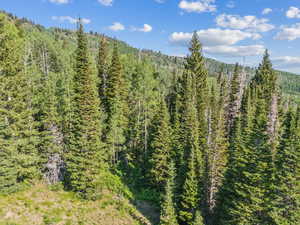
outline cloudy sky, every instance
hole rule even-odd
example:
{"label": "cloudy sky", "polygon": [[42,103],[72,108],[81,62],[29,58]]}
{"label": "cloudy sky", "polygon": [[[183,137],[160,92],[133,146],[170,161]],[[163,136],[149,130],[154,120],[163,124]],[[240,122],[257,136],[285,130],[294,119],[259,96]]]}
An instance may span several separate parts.
{"label": "cloudy sky", "polygon": [[265,48],[270,50],[273,62],[276,68],[300,74],[300,0],[25,0],[1,0],[0,8],[15,14],[20,17],[26,17],[47,27],[55,26],[74,29],[78,16],[82,17],[87,31],[92,30],[123,40],[135,47],[157,50],[166,54],[182,56],[187,53],[187,44],[191,37],[193,31],[197,31],[203,45],[204,55],[222,61],[231,63],[238,62],[253,66],[257,65]]}

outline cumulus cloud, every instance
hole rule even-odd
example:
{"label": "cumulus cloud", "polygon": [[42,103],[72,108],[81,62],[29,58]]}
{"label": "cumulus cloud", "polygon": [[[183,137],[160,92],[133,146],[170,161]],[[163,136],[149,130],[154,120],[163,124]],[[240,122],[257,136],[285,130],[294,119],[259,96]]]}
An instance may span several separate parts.
{"label": "cumulus cloud", "polygon": [[105,6],[112,6],[113,2],[113,0],[98,0],[99,3]]}
{"label": "cumulus cloud", "polygon": [[[52,20],[54,20],[62,23],[64,22],[68,22],[72,24],[77,24],[75,23],[79,22],[79,20],[70,16],[52,16]],[[86,18],[82,18],[80,19],[83,24],[87,24],[91,23],[91,20]]]}
{"label": "cumulus cloud", "polygon": [[61,4],[67,4],[71,1],[69,0],[48,0],[52,3]]}
{"label": "cumulus cloud", "polygon": [[266,15],[272,12],[273,10],[270,8],[265,8],[262,12],[263,15]]}
{"label": "cumulus cloud", "polygon": [[222,45],[220,46],[212,46],[204,47],[203,49],[206,53],[220,55],[230,57],[235,57],[252,56],[261,55],[264,53],[265,49],[266,48],[262,45],[257,45],[237,46],[230,46]]}
{"label": "cumulus cloud", "polygon": [[296,7],[290,7],[288,11],[286,12],[286,16],[289,18],[300,18],[300,9]]}
{"label": "cumulus cloud", "polygon": [[107,27],[111,30],[114,31],[120,31],[125,30],[125,26],[122,24],[118,22],[114,22],[111,26]]}
{"label": "cumulus cloud", "polygon": [[277,33],[274,39],[279,40],[287,40],[291,41],[300,38],[300,23],[296,23],[296,24],[289,26],[283,26],[281,27],[281,31]]}
{"label": "cumulus cloud", "polygon": [[134,27],[131,28],[132,31],[138,31],[148,33],[146,32],[151,32],[153,30],[152,26],[148,24],[144,24],[142,28],[138,28]]}
{"label": "cumulus cloud", "polygon": [[238,15],[232,15],[222,14],[217,17],[216,20],[217,25],[221,27],[225,27],[235,29],[245,29],[249,31],[256,32],[266,32],[271,30],[275,28],[274,25],[268,23],[269,20],[264,18],[260,19],[255,16],[246,16],[242,17]]}
{"label": "cumulus cloud", "polygon": [[207,12],[212,12],[216,11],[216,5],[214,4],[215,0],[205,0],[191,1],[181,0],[179,4],[179,8],[187,12],[194,12],[198,13]]}
{"label": "cumulus cloud", "polygon": [[[230,45],[233,45],[243,40],[248,39],[256,40],[261,38],[260,34],[254,33],[246,32],[238,30],[223,29],[215,28],[216,29],[199,30],[197,33],[202,44],[206,46]],[[191,33],[177,32],[173,32],[175,33],[172,33],[169,39],[171,43],[176,45],[185,46],[188,44],[191,39],[193,34]]]}
{"label": "cumulus cloud", "polygon": [[281,57],[273,58],[272,60],[274,64],[278,67],[285,68],[299,68],[300,66],[300,57],[287,56],[283,56]]}

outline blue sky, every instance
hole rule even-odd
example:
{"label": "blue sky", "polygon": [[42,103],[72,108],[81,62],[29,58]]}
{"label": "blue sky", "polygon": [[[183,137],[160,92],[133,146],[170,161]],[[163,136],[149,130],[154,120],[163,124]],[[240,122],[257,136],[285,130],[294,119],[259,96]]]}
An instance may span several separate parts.
{"label": "blue sky", "polygon": [[229,63],[241,62],[251,66],[257,66],[266,47],[270,50],[274,66],[279,69],[300,73],[300,0],[0,0],[0,8],[21,17],[26,17],[49,28],[53,26],[74,29],[77,16],[83,17],[87,31],[91,30],[103,33],[122,40],[135,47],[144,48],[160,51],[166,54],[184,56],[187,52],[187,44],[193,31],[197,31],[202,42],[205,56]]}

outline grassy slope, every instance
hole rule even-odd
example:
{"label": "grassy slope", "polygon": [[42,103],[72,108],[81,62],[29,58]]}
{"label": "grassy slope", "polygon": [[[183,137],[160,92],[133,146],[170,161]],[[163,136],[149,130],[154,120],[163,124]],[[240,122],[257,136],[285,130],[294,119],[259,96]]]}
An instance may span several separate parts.
{"label": "grassy slope", "polygon": [[[64,191],[59,188],[55,189],[42,184],[37,184],[28,190],[13,194],[9,196],[0,196],[0,225],[48,225],[52,224],[59,225],[134,225],[151,224],[128,200],[117,195],[115,195],[108,191],[103,193],[102,198],[96,201],[83,201],[75,197],[73,193]],[[151,212],[152,208],[144,202],[149,209]]]}

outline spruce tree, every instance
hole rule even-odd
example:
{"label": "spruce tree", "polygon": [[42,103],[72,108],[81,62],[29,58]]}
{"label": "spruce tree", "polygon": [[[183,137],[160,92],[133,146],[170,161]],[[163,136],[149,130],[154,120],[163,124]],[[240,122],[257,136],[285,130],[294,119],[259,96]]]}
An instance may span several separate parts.
{"label": "spruce tree", "polygon": [[183,181],[180,192],[179,213],[179,218],[182,224],[191,224],[194,218],[195,212],[197,207],[200,202],[199,180],[197,175],[199,175],[202,163],[200,160],[202,159],[202,155],[199,149],[198,136],[197,110],[195,106],[195,90],[193,87],[193,81],[190,76],[185,76],[185,108],[182,120],[182,128],[181,128],[183,136],[182,135],[183,149],[184,154],[183,161],[186,163],[182,163],[182,167],[180,171],[180,177],[179,184]]}
{"label": "spruce tree", "polygon": [[223,181],[223,177],[226,169],[228,151],[228,141],[226,137],[226,123],[224,119],[225,116],[224,109],[225,96],[217,96],[216,92],[212,87],[211,99],[209,109],[209,118],[208,122],[209,126],[209,131],[208,146],[209,150],[207,156],[207,162],[206,185],[206,196],[207,214],[212,214],[214,209],[216,205],[216,195]]}
{"label": "spruce tree", "polygon": [[101,102],[101,103],[104,107],[106,113],[108,111],[107,100],[107,90],[108,62],[108,48],[107,39],[103,36],[100,41],[99,43],[98,58],[97,66],[98,68],[98,77],[99,81],[98,86],[98,91]]}
{"label": "spruce tree", "polygon": [[149,174],[151,179],[151,183],[161,192],[165,186],[166,181],[169,179],[169,175],[171,156],[171,139],[170,135],[171,133],[171,129],[169,125],[169,116],[166,104],[163,98],[160,103],[161,105],[159,110],[154,118],[154,123],[152,129],[150,141],[150,160],[149,158],[150,164],[150,169]]}
{"label": "spruce tree", "polygon": [[104,157],[103,146],[100,140],[101,131],[100,122],[101,115],[99,109],[100,104],[95,81],[96,76],[91,69],[88,52],[88,43],[83,29],[83,25],[79,22],[79,28],[77,32],[78,40],[76,54],[76,61],[74,78],[73,82],[74,88],[74,93],[72,105],[72,110],[71,127],[67,138],[68,142],[67,165],[67,170],[69,177],[69,182],[70,188],[86,198],[92,197],[101,168],[103,168],[103,159]]}
{"label": "spruce tree", "polygon": [[[272,198],[274,198],[272,191],[274,184],[274,173],[272,145],[270,141],[270,136],[268,132],[268,126],[270,107],[271,102],[270,98],[266,98],[266,92],[271,85],[273,79],[266,79],[263,75],[261,79],[254,77],[251,83],[250,90],[244,93],[242,108],[242,116],[247,115],[247,119],[242,118],[238,120],[233,131],[234,142],[230,146],[228,166],[225,183],[220,193],[220,204],[218,208],[218,214],[219,220],[217,224],[274,224],[271,214],[272,207]],[[257,70],[257,75],[265,74],[266,77],[273,73],[271,67],[262,66]],[[264,82],[256,83],[257,80],[265,80]],[[270,68],[269,72],[265,71],[265,67]],[[268,61],[264,57],[263,64]],[[235,136],[240,133],[239,137]],[[249,95],[251,92],[251,98]]]}
{"label": "spruce tree", "polygon": [[201,214],[200,210],[197,210],[195,214],[195,217],[192,223],[192,225],[204,225],[203,218]]}
{"label": "spruce tree", "polygon": [[160,224],[161,225],[176,225],[178,224],[176,216],[176,213],[174,205],[174,193],[173,195],[174,187],[174,183],[175,171],[174,164],[169,162],[170,163],[169,170],[169,176],[165,184],[165,191],[163,201],[161,205]]}
{"label": "spruce tree", "polygon": [[191,224],[194,218],[197,206],[199,204],[198,193],[198,184],[195,169],[195,155],[193,147],[192,148],[189,156],[188,163],[186,173],[186,177],[184,183],[182,193],[180,197],[179,214],[179,218],[182,223],[183,224],[187,224],[185,225]]}
{"label": "spruce tree", "polygon": [[297,118],[292,108],[290,107],[289,111],[286,113],[283,124],[283,132],[278,149],[275,160],[276,172],[275,199],[274,212],[273,217],[277,224],[300,224],[300,155],[300,128],[297,124],[297,120],[299,120],[299,117]]}
{"label": "spruce tree", "polygon": [[40,159],[41,160],[40,167],[47,182],[53,184],[63,180],[64,170],[63,155],[63,151],[64,145],[63,138],[62,129],[60,125],[59,117],[57,109],[57,99],[55,93],[56,89],[55,84],[54,74],[52,73],[47,75],[43,75],[39,80],[36,85],[36,89],[35,93],[37,97],[37,102],[35,106],[36,112],[34,116],[36,121],[38,122],[39,138],[39,142],[38,147]]}
{"label": "spruce tree", "polygon": [[196,32],[194,32],[192,39],[190,43],[190,49],[189,47],[190,55],[186,59],[185,69],[193,79],[193,85],[195,85],[196,99],[197,115],[199,122],[199,145],[202,152],[205,152],[207,147],[206,145],[207,135],[207,117],[206,119],[207,109],[208,97],[209,93],[207,79],[208,73],[205,67],[205,60],[202,54],[202,46],[200,42],[199,38]]}
{"label": "spruce tree", "polygon": [[[205,59],[202,53],[202,46],[199,39],[197,32],[194,32],[190,44],[189,50],[190,54],[186,57],[185,68],[185,74],[191,78],[192,82],[191,87],[192,94],[196,108],[197,112],[196,118],[198,122],[196,126],[198,127],[198,140],[197,140],[199,147],[195,152],[195,156],[196,162],[195,164],[197,181],[198,185],[198,200],[204,201],[205,190],[204,186],[205,180],[204,176],[208,166],[208,160],[209,156],[208,149],[209,133],[208,114],[209,97],[208,76],[208,72],[206,68],[206,64]],[[186,92],[185,88],[183,91]]]}
{"label": "spruce tree", "polygon": [[29,76],[25,73],[22,59],[24,52],[24,40],[20,32],[13,22],[5,15],[0,12],[0,91],[0,159],[0,192],[12,192],[17,190],[24,184],[29,184],[34,178],[38,178],[38,170],[39,160],[37,154],[37,136],[36,125],[33,119],[33,113],[30,89],[28,88],[29,84]]}
{"label": "spruce tree", "polygon": [[128,95],[123,72],[122,71],[122,67],[119,56],[118,47],[116,43],[115,43],[112,57],[112,61],[110,66],[108,75],[107,80],[107,109],[106,128],[105,141],[107,144],[107,153],[109,161],[112,166],[116,165],[123,154],[124,158],[125,144],[126,139],[125,130],[128,123],[127,114],[128,114],[127,99]]}
{"label": "spruce tree", "polygon": [[230,83],[229,105],[228,103],[227,127],[229,137],[231,136],[231,132],[234,122],[234,121],[238,114],[240,109],[241,97],[242,92],[241,89],[242,88],[241,81],[241,74],[240,67],[237,63],[235,66],[234,72]]}

